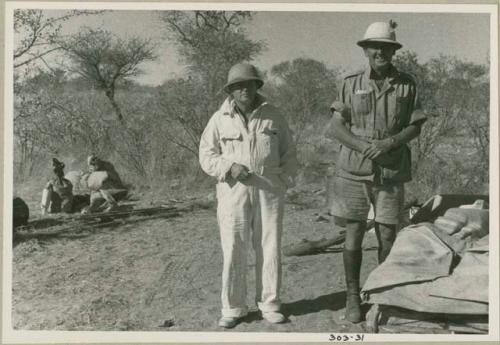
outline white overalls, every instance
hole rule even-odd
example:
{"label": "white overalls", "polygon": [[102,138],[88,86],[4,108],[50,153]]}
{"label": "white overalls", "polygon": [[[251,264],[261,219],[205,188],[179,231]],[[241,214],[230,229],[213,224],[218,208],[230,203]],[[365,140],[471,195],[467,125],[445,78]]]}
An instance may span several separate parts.
{"label": "white overalls", "polygon": [[[297,166],[296,155],[291,133],[286,121],[276,108],[268,104],[262,96],[258,96],[261,103],[248,118],[247,124],[242,116],[235,110],[233,101],[229,97],[209,121],[202,135],[199,153],[200,164],[206,173],[217,178],[219,182],[216,187],[218,203],[217,213],[223,251],[222,300],[222,317],[241,317],[247,314],[246,289],[247,255],[251,243],[256,255],[256,303],[263,312],[278,311],[280,307],[279,292],[281,281],[281,273],[280,250],[285,190],[292,185]],[[251,174],[244,182],[237,182],[229,175],[232,163],[239,163],[249,168]]]}

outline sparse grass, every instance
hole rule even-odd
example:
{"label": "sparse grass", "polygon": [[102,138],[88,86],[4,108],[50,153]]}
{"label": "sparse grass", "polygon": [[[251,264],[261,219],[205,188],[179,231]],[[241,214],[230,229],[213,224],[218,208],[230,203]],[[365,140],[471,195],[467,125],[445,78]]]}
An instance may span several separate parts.
{"label": "sparse grass", "polygon": [[[216,326],[220,311],[220,287],[222,256],[214,207],[207,209],[196,209],[177,218],[148,220],[90,232],[81,237],[26,241],[15,245],[13,275],[13,322],[15,329],[34,330],[81,330],[192,331],[222,331]],[[283,308],[292,322],[281,325],[271,325],[260,319],[259,314],[253,313],[232,331],[281,332],[314,332],[349,331],[340,318],[343,313],[343,274],[341,253],[334,252],[304,257],[283,257]],[[296,243],[303,238],[315,240],[329,236],[332,223],[316,223],[314,219],[324,201],[319,194],[298,190],[305,203],[287,205],[286,210],[283,245]],[[376,264],[375,251],[366,251],[362,275],[364,280]],[[252,306],[255,283],[251,256],[249,261],[248,300]],[[368,234],[366,244],[373,248],[374,236]],[[161,327],[167,320],[173,320],[173,327]]]}

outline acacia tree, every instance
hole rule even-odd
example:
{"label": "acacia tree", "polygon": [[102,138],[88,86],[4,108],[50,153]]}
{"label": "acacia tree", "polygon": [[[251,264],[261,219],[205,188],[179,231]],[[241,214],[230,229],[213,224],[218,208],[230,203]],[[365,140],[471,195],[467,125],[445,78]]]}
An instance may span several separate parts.
{"label": "acacia tree", "polygon": [[14,59],[14,68],[25,66],[37,60],[40,60],[47,64],[43,57],[60,49],[56,42],[59,36],[63,23],[74,17],[99,14],[105,11],[75,10],[69,11],[62,15],[58,16],[48,17],[43,10],[33,9],[16,9],[14,12],[14,18],[15,46],[13,55]]}
{"label": "acacia tree", "polygon": [[187,65],[192,77],[199,78],[203,81],[208,94],[212,96],[218,92],[224,83],[227,71],[234,63],[251,60],[261,52],[264,46],[262,42],[254,41],[248,38],[242,25],[252,19],[252,13],[245,11],[195,11],[191,12],[183,11],[169,11],[159,14],[165,25],[169,38],[177,45],[182,59]]}
{"label": "acacia tree", "polygon": [[168,37],[178,48],[181,60],[187,67],[188,77],[168,81],[159,88],[159,115],[170,124],[165,138],[170,142],[197,156],[199,138],[210,116],[216,109],[225,95],[220,91],[226,80],[227,72],[231,66],[238,62],[249,61],[258,55],[264,47],[264,43],[252,40],[247,36],[243,25],[252,19],[252,13],[241,11],[232,12],[226,11],[170,11],[158,13],[164,24]]}
{"label": "acacia tree", "polygon": [[122,123],[124,122],[124,117],[121,109],[115,99],[115,92],[118,83],[126,80],[131,77],[139,75],[142,72],[139,67],[141,63],[155,59],[152,41],[134,37],[124,40],[118,38],[108,31],[101,29],[94,29],[86,27],[74,35],[60,40],[59,45],[68,55],[72,63],[69,70],[78,74],[93,83],[97,89],[103,90],[113,108],[118,120]]}

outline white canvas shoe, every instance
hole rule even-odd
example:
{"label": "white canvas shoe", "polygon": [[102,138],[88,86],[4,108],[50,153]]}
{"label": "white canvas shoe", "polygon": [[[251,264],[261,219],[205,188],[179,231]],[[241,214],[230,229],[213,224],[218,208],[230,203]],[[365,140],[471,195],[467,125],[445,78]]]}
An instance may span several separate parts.
{"label": "white canvas shoe", "polygon": [[282,323],[286,321],[286,319],[283,314],[282,314],[278,312],[262,312],[262,315],[264,319],[271,323],[276,323],[274,324],[281,323]]}
{"label": "white canvas shoe", "polygon": [[221,327],[226,328],[231,328],[235,327],[238,321],[238,318],[232,317],[222,317],[219,321],[218,325]]}

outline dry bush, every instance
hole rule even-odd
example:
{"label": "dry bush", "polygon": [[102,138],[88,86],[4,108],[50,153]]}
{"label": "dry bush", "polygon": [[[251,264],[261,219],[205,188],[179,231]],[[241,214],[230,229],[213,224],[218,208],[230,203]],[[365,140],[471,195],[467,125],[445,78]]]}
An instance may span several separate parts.
{"label": "dry bush", "polygon": [[443,56],[435,58],[424,64],[418,62],[416,54],[409,52],[405,52],[396,59],[396,65],[403,70],[414,74],[419,86],[422,107],[428,118],[423,127],[420,137],[412,142],[413,166],[414,181],[408,186],[408,193],[422,201],[437,193],[483,193],[488,191],[489,181],[488,171],[489,167],[489,66],[465,62],[453,57]]}
{"label": "dry bush", "polygon": [[[199,138],[206,122],[223,100],[225,94],[214,92],[222,85],[226,71],[218,73],[215,79],[217,86],[205,87],[207,76],[196,69],[193,64],[188,77],[168,81],[156,88],[126,83],[120,83],[116,98],[127,120],[125,124],[116,121],[113,107],[103,93],[80,79],[70,79],[64,71],[57,70],[50,73],[38,71],[33,78],[16,79],[14,132],[15,136],[15,170],[19,181],[28,180],[50,169],[46,159],[55,155],[66,161],[68,168],[85,168],[85,157],[90,153],[95,153],[113,162],[122,176],[138,190],[149,190],[156,194],[184,193],[208,187],[214,182],[201,172],[197,156]],[[408,185],[408,193],[422,201],[435,193],[480,193],[488,190],[489,144],[489,97],[488,66],[466,63],[451,57],[440,57],[423,64],[419,63],[415,54],[404,52],[394,60],[398,67],[415,75],[419,85],[422,106],[429,118],[419,138],[411,143],[413,154],[414,181]],[[335,85],[336,72],[327,68],[320,62],[308,59],[298,59],[274,66],[263,90],[269,97],[271,102],[282,108],[299,141],[297,149],[301,167],[299,185],[322,181],[332,170],[338,149],[338,143],[325,136],[324,129],[330,117],[328,108],[335,97]],[[257,53],[252,50],[245,56],[249,57]]]}

